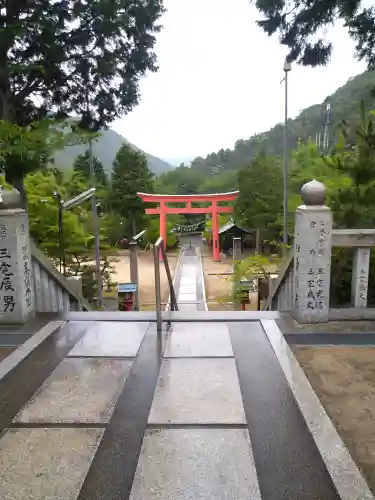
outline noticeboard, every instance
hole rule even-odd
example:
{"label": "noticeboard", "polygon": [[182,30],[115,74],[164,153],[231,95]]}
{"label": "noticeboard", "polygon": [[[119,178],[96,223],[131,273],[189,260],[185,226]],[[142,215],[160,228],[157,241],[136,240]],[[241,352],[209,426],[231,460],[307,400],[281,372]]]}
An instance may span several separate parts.
{"label": "noticeboard", "polygon": [[134,283],[118,283],[117,288],[117,292],[120,293],[135,293],[137,290],[137,285]]}
{"label": "noticeboard", "polygon": [[117,287],[118,305],[118,309],[121,311],[130,311],[134,310],[135,298],[137,289],[137,285],[134,283],[119,283]]}

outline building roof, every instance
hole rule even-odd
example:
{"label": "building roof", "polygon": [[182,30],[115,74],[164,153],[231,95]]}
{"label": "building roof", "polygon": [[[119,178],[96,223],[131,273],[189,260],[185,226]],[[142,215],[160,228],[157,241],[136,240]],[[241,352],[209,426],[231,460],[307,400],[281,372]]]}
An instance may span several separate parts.
{"label": "building roof", "polygon": [[244,234],[251,234],[251,232],[246,229],[241,227],[238,225],[232,220],[226,224],[220,227],[219,230],[219,234],[225,234],[233,232],[233,233]]}

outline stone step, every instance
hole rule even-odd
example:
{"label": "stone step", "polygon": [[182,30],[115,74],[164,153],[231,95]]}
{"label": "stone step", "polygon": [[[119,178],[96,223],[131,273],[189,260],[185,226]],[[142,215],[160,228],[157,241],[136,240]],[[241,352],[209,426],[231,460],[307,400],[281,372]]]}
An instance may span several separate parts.
{"label": "stone step", "polygon": [[273,320],[230,322],[230,313],[227,321],[174,323],[166,336],[165,353],[160,352],[155,323],[122,321],[124,313],[117,313],[118,321],[76,321],[53,325],[37,334],[0,364],[0,464],[0,498],[6,500],[58,498],[66,500],[121,499],[139,500],[147,498],[181,500],[211,498],[219,500],[253,500],[372,499],[372,495]]}

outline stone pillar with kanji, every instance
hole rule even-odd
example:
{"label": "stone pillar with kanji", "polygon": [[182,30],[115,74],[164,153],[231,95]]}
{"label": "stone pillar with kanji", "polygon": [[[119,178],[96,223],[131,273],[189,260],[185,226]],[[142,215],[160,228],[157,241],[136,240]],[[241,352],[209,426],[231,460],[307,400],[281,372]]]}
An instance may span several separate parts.
{"label": "stone pillar with kanji", "polygon": [[18,191],[0,191],[0,324],[23,324],[35,313],[30,242],[28,215],[26,211],[20,208],[20,196]]}
{"label": "stone pillar with kanji", "polygon": [[332,213],[329,207],[325,206],[325,186],[314,179],[302,187],[301,194],[304,204],[298,207],[296,211],[296,217],[294,247],[294,272],[293,295],[293,316],[301,323],[311,323],[328,322],[329,306],[331,259],[332,217]]}

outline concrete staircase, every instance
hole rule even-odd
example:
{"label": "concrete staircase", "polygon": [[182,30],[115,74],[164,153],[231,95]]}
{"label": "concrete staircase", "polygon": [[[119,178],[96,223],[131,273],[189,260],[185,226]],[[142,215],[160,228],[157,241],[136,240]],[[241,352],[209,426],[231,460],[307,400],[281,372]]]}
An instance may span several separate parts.
{"label": "concrete staircase", "polygon": [[155,312],[65,312],[42,328],[0,364],[0,498],[4,500],[45,499],[84,500],[207,499],[228,500],[336,500],[373,499],[372,494],[286,342],[277,324],[283,317],[277,312],[211,312],[205,310],[204,286],[199,258],[194,249],[184,249],[175,278],[175,284],[180,310],[163,312],[163,320],[171,320],[171,328],[163,332],[165,343],[159,343]]}

